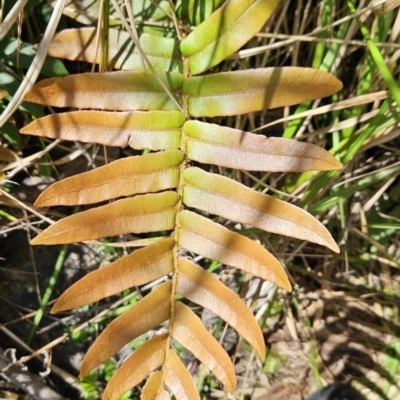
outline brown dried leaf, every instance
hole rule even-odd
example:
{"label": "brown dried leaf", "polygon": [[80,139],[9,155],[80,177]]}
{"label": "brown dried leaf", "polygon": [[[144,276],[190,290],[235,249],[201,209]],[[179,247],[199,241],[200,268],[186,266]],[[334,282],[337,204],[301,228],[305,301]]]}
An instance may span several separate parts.
{"label": "brown dried leaf", "polygon": [[173,350],[168,350],[167,357],[165,367],[165,383],[172,392],[176,399],[183,400],[200,400],[200,398],[191,376],[179,358],[174,352]]}
{"label": "brown dried leaf", "polygon": [[31,245],[48,244],[55,244],[70,243],[130,233],[152,232],[173,229],[175,222],[175,207],[179,200],[179,195],[175,192],[165,192],[158,194],[149,194],[127,199],[119,200],[107,205],[99,207],[70,216],[59,221],[47,228],[31,241]]}
{"label": "brown dried leaf", "polygon": [[[92,27],[86,27],[75,29],[66,29],[56,33],[52,40],[47,54],[57,58],[64,58],[70,60],[77,60],[100,64],[102,63],[103,52],[102,43],[96,43],[96,28]],[[142,33],[139,39],[142,49],[156,71],[182,70],[182,58],[177,49],[177,40],[169,38]],[[111,68],[133,71],[143,71],[143,65],[141,57],[134,45],[128,32],[117,29],[110,28],[108,34],[108,45],[107,49],[108,59],[107,65]],[[146,71],[150,69],[145,64]]]}
{"label": "brown dried leaf", "polygon": [[142,285],[160,278],[172,272],[173,268],[173,257],[172,252],[175,242],[172,238],[167,238],[159,241],[147,247],[137,250],[126,256],[121,258],[109,265],[88,274],[66,290],[56,302],[51,311],[53,313],[79,307],[83,305],[95,302],[107,297],[114,295],[134,286]]}
{"label": "brown dried leaf", "polygon": [[196,208],[239,222],[252,225],[263,230],[310,241],[327,247],[335,252],[339,252],[339,248],[328,231],[319,221],[304,210],[268,195],[256,192],[237,182],[225,177],[209,173],[197,168],[189,168],[184,171],[185,183],[183,201],[187,206]]}
{"label": "brown dried leaf", "polygon": [[[119,111],[140,110],[177,110],[177,106],[168,95],[152,73],[125,71],[97,73],[89,73],[72,75],[62,78],[54,78],[46,79],[34,85],[24,97],[25,101],[60,107],[89,108]],[[170,91],[176,95],[183,85],[183,75],[175,72],[159,73],[160,78]]]}
{"label": "brown dried leaf", "polygon": [[150,374],[149,378],[143,388],[140,399],[143,400],[170,400],[170,396],[168,392],[164,389],[163,384],[163,372],[159,371],[156,371]]}
{"label": "brown dried leaf", "polygon": [[12,162],[19,161],[20,159],[20,157],[14,152],[8,148],[1,146],[0,147],[0,163],[5,162]]}
{"label": "brown dried leaf", "polygon": [[120,112],[92,111],[77,111],[68,113],[54,114],[35,120],[20,130],[21,133],[60,139],[102,144],[109,146],[116,146],[120,147],[128,145],[133,148],[138,149],[162,150],[172,148],[178,148],[181,140],[181,133],[180,129],[184,122],[184,115],[177,111]]}
{"label": "brown dried leaf", "polygon": [[9,94],[6,90],[0,89],[0,100],[9,95]]}
{"label": "brown dried leaf", "polygon": [[183,258],[178,258],[178,277],[177,292],[186,298],[212,311],[238,331],[255,349],[263,360],[265,356],[265,345],[262,333],[253,315],[243,302],[238,295],[234,293],[209,273],[190,261]]}
{"label": "brown dried leaf", "polygon": [[169,318],[171,299],[171,282],[165,282],[135,304],[127,311],[111,322],[103,332],[99,336],[86,354],[82,362],[80,373],[81,379],[94,368],[109,358],[122,348],[127,343],[161,324]]}
{"label": "brown dried leaf", "polygon": [[168,151],[121,159],[91,171],[74,176],[55,183],[41,193],[35,203],[35,207],[47,207],[57,205],[66,205],[89,204],[124,196],[142,193],[156,192],[176,187],[179,183],[180,171],[179,166],[183,160],[183,153],[178,150],[170,150]]}
{"label": "brown dried leaf", "polygon": [[311,143],[303,143],[292,139],[269,137],[261,135],[198,121],[189,121],[184,124],[183,131],[188,137],[186,144],[188,158],[195,161],[237,169],[256,171],[285,172],[302,172],[312,170],[321,171],[339,169],[343,167],[328,151]]}
{"label": "brown dried leaf", "polygon": [[206,257],[243,270],[265,280],[268,280],[291,292],[291,286],[286,273],[279,261],[270,253],[260,245],[246,237],[231,231],[216,223],[204,217],[189,211],[183,211],[179,213],[179,228],[178,241],[179,245],[186,249]]}
{"label": "brown dried leaf", "polygon": [[109,381],[103,395],[103,400],[116,400],[124,393],[131,388],[136,386],[153,371],[164,363],[165,357],[168,334],[165,334],[156,336],[146,342],[140,347],[126,360]]}
{"label": "brown dried leaf", "polygon": [[204,364],[209,368],[212,372],[225,386],[229,393],[233,394],[236,388],[236,375],[234,367],[228,355],[218,342],[204,326],[202,322],[187,306],[180,302],[175,303],[175,312],[173,326],[172,337],[189,350]]}

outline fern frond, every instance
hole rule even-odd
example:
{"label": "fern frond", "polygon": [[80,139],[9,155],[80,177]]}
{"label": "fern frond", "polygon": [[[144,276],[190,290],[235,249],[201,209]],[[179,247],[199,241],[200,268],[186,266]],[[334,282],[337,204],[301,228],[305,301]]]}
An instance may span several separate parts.
{"label": "fern frond", "polygon": [[[272,138],[196,120],[196,118],[239,115],[293,104],[330,95],[341,89],[341,83],[329,73],[307,68],[263,68],[198,75],[217,65],[235,52],[260,30],[277,5],[277,0],[228,0],[211,14],[209,1],[204,15],[192,0],[188,20],[198,26],[181,41],[144,34],[139,41],[157,71],[169,94],[151,72],[139,70],[137,50],[124,32],[110,28],[108,61],[112,67],[128,70],[104,73],[89,73],[41,81],[26,95],[25,100],[58,107],[73,107],[81,110],[47,116],[33,122],[22,129],[21,133],[114,146],[128,146],[157,152],[115,161],[107,165],[53,184],[39,196],[35,206],[80,205],[115,200],[108,204],[80,212],[56,222],[32,240],[33,245],[69,243],[132,233],[164,232],[155,243],[135,251],[106,267],[89,274],[66,291],[54,305],[52,312],[63,311],[97,301],[138,285],[146,284],[162,277],[166,280],[111,323],[99,336],[86,355],[81,367],[81,378],[130,341],[162,324],[168,327],[168,333],[156,336],[146,342],[131,355],[111,379],[104,393],[104,399],[115,399],[149,376],[142,392],[142,399],[170,399],[170,392],[179,400],[199,398],[191,376],[175,353],[173,345],[175,340],[188,349],[214,373],[229,393],[234,393],[236,386],[234,367],[225,351],[186,304],[188,300],[211,310],[233,327],[252,345],[262,359],[266,355],[262,331],[252,313],[239,297],[210,273],[182,255],[189,251],[237,268],[290,290],[291,285],[282,264],[261,245],[213,221],[205,215],[214,215],[276,233],[314,242],[338,252],[339,248],[326,228],[305,210],[253,190],[233,180],[191,165],[196,162],[246,170],[296,172],[337,169],[342,167],[328,152],[313,145],[286,139]],[[95,31],[92,27],[58,33],[50,49],[51,55],[99,63],[103,59],[93,47]],[[142,18],[146,10],[153,19],[167,17],[148,0],[135,5],[138,18]],[[184,11],[180,2],[176,7],[176,15],[183,17]]]}

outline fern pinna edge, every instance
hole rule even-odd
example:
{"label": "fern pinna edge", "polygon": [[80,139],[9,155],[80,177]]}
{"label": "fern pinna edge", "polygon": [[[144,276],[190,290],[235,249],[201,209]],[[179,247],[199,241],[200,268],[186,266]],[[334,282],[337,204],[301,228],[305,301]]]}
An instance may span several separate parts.
{"label": "fern pinna edge", "polygon": [[[125,234],[170,231],[169,237],[161,237],[149,246],[136,250],[105,267],[90,273],[67,290],[54,305],[52,312],[64,311],[97,301],[135,286],[143,285],[164,277],[165,281],[113,321],[97,338],[82,362],[81,377],[113,355],[130,341],[167,322],[168,332],[149,339],[129,357],[110,380],[103,395],[103,399],[114,400],[149,376],[142,390],[141,399],[169,399],[173,395],[180,400],[200,399],[191,376],[173,350],[172,341],[177,341],[208,367],[230,394],[236,390],[236,377],[233,364],[226,352],[182,299],[187,299],[214,312],[239,332],[255,349],[262,359],[265,355],[265,346],[262,333],[253,315],[238,296],[192,260],[181,256],[181,250],[192,252],[270,281],[287,290],[291,290],[291,284],[280,262],[261,245],[207,218],[211,214],[272,232],[314,242],[338,252],[338,247],[324,226],[304,210],[265,194],[259,193],[229,178],[192,166],[193,162],[254,171],[301,172],[309,170],[328,170],[341,168],[341,164],[328,152],[311,144],[280,138],[271,138],[198,120],[196,118],[239,115],[284,106],[331,95],[341,88],[341,83],[329,73],[307,68],[266,68],[199,75],[225,60],[258,33],[277,5],[277,0],[228,0],[183,39],[177,56],[175,39],[142,35],[140,43],[150,54],[159,78],[151,72],[133,69],[140,68],[138,48],[124,46],[124,52],[109,52],[109,65],[126,71],[81,74],[40,81],[27,94],[24,100],[52,106],[77,108],[81,110],[50,115],[34,121],[22,129],[21,133],[114,146],[129,146],[137,150],[150,150],[155,152],[115,161],[91,171],[56,182],[41,194],[35,203],[37,207],[91,204],[111,200],[115,201],[62,219],[49,227],[32,240],[33,245],[69,243]],[[49,53],[54,56],[100,63],[101,58],[93,48],[94,28],[82,28],[61,32],[55,37]],[[131,39],[123,31],[109,29],[110,47],[116,50]]]}

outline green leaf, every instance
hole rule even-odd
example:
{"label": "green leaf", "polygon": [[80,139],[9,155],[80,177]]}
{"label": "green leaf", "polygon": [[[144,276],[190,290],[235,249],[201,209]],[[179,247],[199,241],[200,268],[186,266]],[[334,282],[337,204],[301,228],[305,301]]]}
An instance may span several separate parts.
{"label": "green leaf", "polygon": [[[7,37],[0,42],[0,60],[9,65],[15,67],[18,65],[24,69],[28,69],[32,63],[36,53],[32,45],[24,42],[20,43],[20,48],[18,51],[18,39]],[[65,76],[69,74],[63,63],[59,60],[51,57],[47,57],[43,65],[41,72],[42,75],[53,77],[56,76]]]}
{"label": "green leaf", "polygon": [[184,20],[188,20],[189,24],[197,26],[198,25],[210,16],[220,5],[225,0],[204,0],[200,1],[196,0],[178,0],[176,7],[176,13],[179,18]]}
{"label": "green leaf", "polygon": [[195,75],[203,72],[219,63],[239,49],[260,31],[263,26],[278,4],[278,0],[228,0],[223,6],[216,11],[184,39],[181,41],[181,51],[184,56],[189,58],[189,64],[190,72]]}
{"label": "green leaf", "polygon": [[397,104],[398,107],[400,107],[400,91],[398,86],[392,74],[392,73],[381,54],[381,50],[375,45],[374,41],[371,37],[370,33],[368,29],[363,23],[357,14],[357,11],[355,6],[351,0],[348,0],[347,3],[350,10],[352,14],[354,14],[356,20],[367,44],[372,57],[381,75],[389,89],[393,98]]}
{"label": "green leaf", "polygon": [[340,90],[342,86],[341,82],[329,73],[311,68],[285,67],[281,68],[266,68],[213,74],[199,77],[191,77],[183,83],[183,92],[188,97],[187,101],[190,115],[197,117],[205,117],[226,116],[246,114],[250,112],[260,111],[278,107],[294,105],[304,101],[326,97]]}
{"label": "green leaf", "polygon": [[147,21],[167,21],[172,12],[171,5],[168,0],[158,0],[156,3],[152,0],[141,0],[139,1],[132,1],[132,10],[135,16],[138,20]]}
{"label": "green leaf", "polygon": [[9,143],[14,147],[17,148],[19,147],[20,139],[20,135],[17,128],[16,128],[15,124],[14,124],[10,122],[7,122],[0,128],[2,136],[6,139],[6,141]]}
{"label": "green leaf", "polygon": [[[0,71],[0,87],[6,89],[10,96],[13,96],[19,87],[20,83],[15,76],[5,71]],[[26,111],[30,114],[36,118],[44,116],[43,107],[33,104],[23,102],[20,106],[22,110]]]}

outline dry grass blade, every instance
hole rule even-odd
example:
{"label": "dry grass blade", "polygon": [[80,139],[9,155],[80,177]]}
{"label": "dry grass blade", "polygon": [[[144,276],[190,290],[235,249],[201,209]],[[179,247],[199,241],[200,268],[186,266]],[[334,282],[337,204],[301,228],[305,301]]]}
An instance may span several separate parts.
{"label": "dry grass blade", "polygon": [[60,19],[62,15],[62,12],[67,0],[57,0],[56,4],[39,47],[36,55],[24,78],[17,91],[10,102],[0,116],[0,128],[8,120],[22,102],[27,91],[33,86],[39,75],[47,54],[47,50],[54,35]]}
{"label": "dry grass blade", "polygon": [[370,6],[375,14],[377,16],[381,16],[400,6],[400,1],[398,0],[372,0]]}
{"label": "dry grass blade", "polygon": [[9,31],[11,27],[17,18],[19,14],[23,13],[23,9],[28,0],[17,0],[12,8],[7,15],[5,19],[1,22],[0,27],[0,40],[2,40]]}

